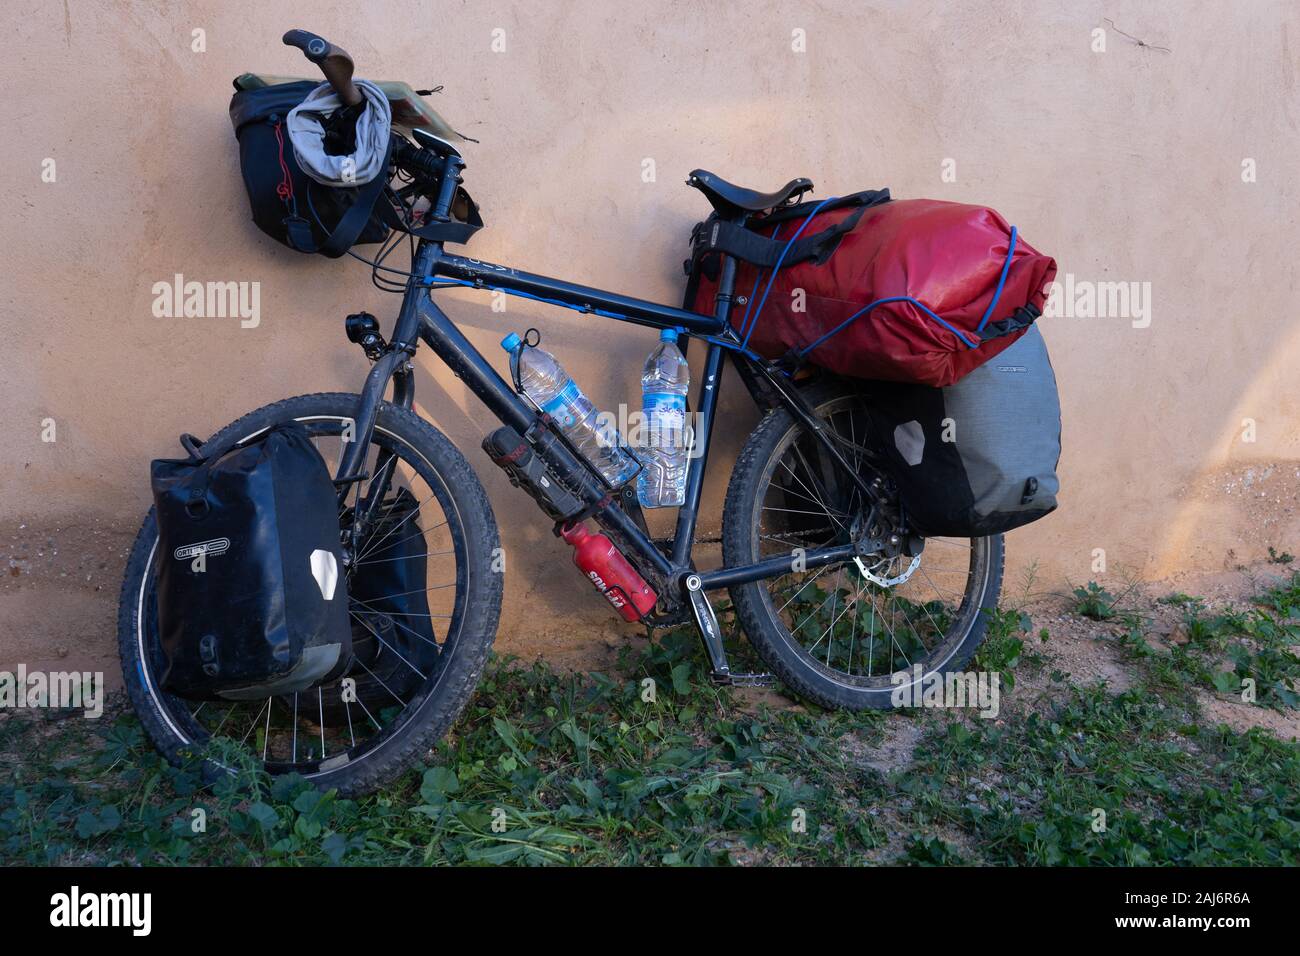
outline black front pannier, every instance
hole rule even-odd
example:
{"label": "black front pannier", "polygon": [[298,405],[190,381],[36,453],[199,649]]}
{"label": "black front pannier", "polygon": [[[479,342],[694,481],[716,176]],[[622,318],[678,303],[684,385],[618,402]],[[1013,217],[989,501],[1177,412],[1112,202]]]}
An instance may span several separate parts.
{"label": "black front pannier", "polygon": [[979,537],[1003,533],[1043,517],[1056,509],[1059,482],[1056,471],[1061,451],[1061,414],[1056,382],[1044,340],[1034,325],[1021,338],[954,384],[943,388],[907,383],[864,383],[872,428],[899,491],[910,526],[925,536]]}
{"label": "black front pannier", "polygon": [[239,143],[241,169],[254,221],[262,231],[294,250],[337,258],[354,245],[381,242],[390,234],[375,207],[387,180],[382,176],[355,188],[326,187],[305,174],[298,165],[285,123],[288,112],[301,103],[318,84],[303,80],[252,89],[237,89],[230,104],[230,117]]}
{"label": "black front pannier", "polygon": [[225,452],[152,462],[151,476],[159,535],[157,591],[163,689],[188,699],[247,700],[294,692],[339,678],[351,663],[351,637],[336,493],[327,467],[301,424],[289,423],[272,428],[252,441]]}

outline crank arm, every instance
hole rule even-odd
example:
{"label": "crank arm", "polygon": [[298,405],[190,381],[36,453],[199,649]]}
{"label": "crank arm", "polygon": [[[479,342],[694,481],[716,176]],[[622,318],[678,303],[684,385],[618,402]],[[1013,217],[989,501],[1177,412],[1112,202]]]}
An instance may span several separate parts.
{"label": "crank arm", "polygon": [[695,620],[711,664],[711,679],[715,684],[733,686],[767,686],[775,682],[774,675],[763,673],[732,673],[724,649],[721,631],[714,612],[705,592],[703,582],[698,574],[692,573],[686,577],[684,585]]}
{"label": "crank arm", "polygon": [[684,579],[684,585],[700,636],[710,661],[712,678],[715,682],[726,683],[730,681],[730,668],[723,644],[721,632],[715,614],[704,590],[703,582],[698,574],[691,573]]}

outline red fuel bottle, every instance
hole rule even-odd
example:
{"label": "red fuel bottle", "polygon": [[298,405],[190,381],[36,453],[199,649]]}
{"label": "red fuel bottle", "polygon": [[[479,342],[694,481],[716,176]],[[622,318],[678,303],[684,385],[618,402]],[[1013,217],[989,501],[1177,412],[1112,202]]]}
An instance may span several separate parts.
{"label": "red fuel bottle", "polygon": [[580,523],[564,527],[561,532],[565,540],[574,547],[574,562],[626,621],[635,622],[653,610],[658,597],[635,569],[604,534],[591,534],[584,525]]}

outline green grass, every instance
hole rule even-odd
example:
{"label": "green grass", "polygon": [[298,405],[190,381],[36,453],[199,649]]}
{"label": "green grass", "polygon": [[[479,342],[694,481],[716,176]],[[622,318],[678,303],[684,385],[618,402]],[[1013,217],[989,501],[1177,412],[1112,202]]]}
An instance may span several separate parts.
{"label": "green grass", "polygon": [[1300,764],[1298,749],[1257,730],[1242,735],[1185,722],[1186,716],[1136,687],[1115,697],[1095,687],[1071,690],[1045,711],[1016,715],[1004,723],[952,723],[924,738],[908,787],[915,796],[904,819],[920,832],[942,826],[976,838],[971,862],[1034,864],[1187,865],[1295,864],[1300,861],[1300,797],[1295,787]]}
{"label": "green grass", "polygon": [[1134,611],[1115,611],[1111,616],[1126,629],[1120,640],[1131,661],[1141,662],[1147,680],[1158,692],[1187,699],[1193,689],[1209,690],[1282,711],[1300,708],[1300,657],[1294,652],[1300,644],[1300,573],[1292,573],[1288,580],[1270,588],[1253,599],[1254,608],[1207,615],[1201,600],[1180,594],[1164,597],[1158,602],[1182,609],[1181,633],[1186,642],[1173,644],[1164,652],[1146,639],[1147,620]]}
{"label": "green grass", "polygon": [[1118,613],[1115,609],[1118,599],[1108,591],[1094,582],[1090,582],[1084,587],[1076,587],[1073,591],[1075,602],[1074,609],[1077,614],[1094,620],[1103,621],[1116,617]]}
{"label": "green grass", "polygon": [[[974,666],[1002,673],[1002,713],[996,721],[947,712],[840,714],[809,707],[767,709],[707,684],[694,636],[678,632],[621,662],[618,675],[561,676],[545,668],[496,659],[455,733],[421,766],[381,793],[355,800],[316,791],[300,778],[266,778],[244,754],[241,775],[204,788],[194,768],[172,768],[155,755],[129,714],[96,721],[15,713],[0,716],[0,860],[13,863],[312,865],[353,864],[996,864],[1300,864],[1300,748],[1256,730],[1242,734],[1204,724],[1187,683],[1212,684],[1221,659],[1257,677],[1279,708],[1289,705],[1273,686],[1294,672],[1285,656],[1300,601],[1299,575],[1263,595],[1245,615],[1207,618],[1196,601],[1183,602],[1190,640],[1170,653],[1152,648],[1136,615],[1117,611],[1138,682],[1118,696],[1103,686],[1071,687],[1060,674],[1044,675],[1031,620],[1020,612],[999,611]],[[1048,682],[1034,695],[1013,692],[1015,673]]]}

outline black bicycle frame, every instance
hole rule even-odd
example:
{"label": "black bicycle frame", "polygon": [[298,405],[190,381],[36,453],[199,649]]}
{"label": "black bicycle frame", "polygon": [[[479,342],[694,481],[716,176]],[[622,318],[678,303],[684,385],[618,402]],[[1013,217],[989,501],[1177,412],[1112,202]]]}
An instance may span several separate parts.
{"label": "black bicycle frame", "polygon": [[[355,442],[348,445],[336,476],[344,488],[361,474],[379,403],[392,379],[394,403],[410,408],[413,401],[413,377],[409,360],[421,338],[502,423],[530,437],[534,448],[553,473],[585,503],[591,516],[617,540],[637,565],[667,591],[660,594],[673,606],[678,606],[687,577],[699,577],[691,586],[711,590],[788,574],[792,559],[782,556],[743,566],[696,573],[691,556],[712,428],[718,402],[724,353],[731,350],[747,384],[757,380],[800,420],[837,464],[857,482],[870,505],[877,497],[824,432],[823,424],[795,387],[776,367],[725,345],[736,271],[735,260],[724,256],[713,317],[445,252],[442,242],[421,240],[416,247],[410,276],[388,349],[375,363],[366,379],[355,416]],[[556,433],[539,425],[539,413],[501,376],[430,297],[430,290],[447,283],[526,296],[606,317],[707,339],[708,345],[697,406],[693,453],[689,461],[684,503],[680,506],[670,554],[661,550],[593,468]],[[862,555],[871,542],[861,541],[812,550],[801,555],[801,566],[810,569]]]}

